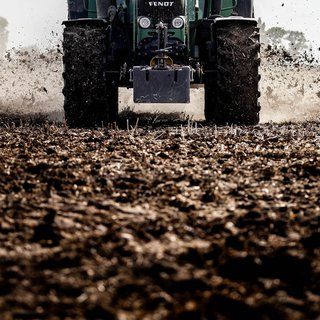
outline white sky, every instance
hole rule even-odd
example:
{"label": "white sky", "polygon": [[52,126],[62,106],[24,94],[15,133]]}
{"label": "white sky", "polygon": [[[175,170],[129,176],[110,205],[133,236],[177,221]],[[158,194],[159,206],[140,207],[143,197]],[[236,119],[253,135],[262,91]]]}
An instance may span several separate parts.
{"label": "white sky", "polygon": [[[56,42],[57,37],[51,34],[52,31],[59,34],[62,31],[61,22],[67,17],[66,0],[0,0],[0,2],[4,2],[0,6],[0,15],[8,19],[10,35],[9,42],[9,48],[35,44],[41,47],[47,47],[49,42]],[[301,31],[305,32],[307,38],[315,47],[320,47],[320,0],[255,0],[255,8],[256,16],[261,18],[266,22],[267,27],[274,26],[279,26],[287,29]]]}

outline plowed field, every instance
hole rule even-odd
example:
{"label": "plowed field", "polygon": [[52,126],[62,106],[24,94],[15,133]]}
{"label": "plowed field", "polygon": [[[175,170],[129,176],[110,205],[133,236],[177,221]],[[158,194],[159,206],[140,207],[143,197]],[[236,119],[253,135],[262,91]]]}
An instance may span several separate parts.
{"label": "plowed field", "polygon": [[319,228],[320,170],[320,122],[306,122],[298,124],[265,124],[254,128],[189,126],[160,128],[139,128],[127,130],[74,130],[49,125],[13,127],[10,123],[0,130],[0,319],[193,319],[317,319],[320,315],[320,232]]}

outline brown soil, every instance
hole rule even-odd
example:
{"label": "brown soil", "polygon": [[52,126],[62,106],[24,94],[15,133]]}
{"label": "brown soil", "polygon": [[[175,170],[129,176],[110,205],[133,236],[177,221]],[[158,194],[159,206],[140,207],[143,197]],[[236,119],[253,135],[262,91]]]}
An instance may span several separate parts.
{"label": "brown soil", "polygon": [[265,319],[316,319],[320,314],[320,297],[319,164],[320,122],[298,124],[266,125],[246,129],[242,128],[186,127],[147,129],[84,131],[46,125],[39,126],[5,127],[0,130],[0,319],[9,319]]}

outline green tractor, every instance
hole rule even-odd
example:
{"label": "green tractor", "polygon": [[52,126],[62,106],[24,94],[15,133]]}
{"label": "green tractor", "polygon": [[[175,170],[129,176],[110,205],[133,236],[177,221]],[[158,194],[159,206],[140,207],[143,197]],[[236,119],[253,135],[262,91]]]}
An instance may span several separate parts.
{"label": "green tractor", "polygon": [[64,22],[65,27],[63,43],[64,53],[64,107],[67,124],[71,127],[88,127],[99,126],[116,121],[118,116],[118,87],[133,88],[134,103],[190,103],[190,89],[194,86],[204,86],[205,96],[205,116],[207,121],[222,125],[227,124],[254,125],[259,122],[259,92],[260,38],[257,22],[254,18],[253,0],[68,0],[69,20]]}

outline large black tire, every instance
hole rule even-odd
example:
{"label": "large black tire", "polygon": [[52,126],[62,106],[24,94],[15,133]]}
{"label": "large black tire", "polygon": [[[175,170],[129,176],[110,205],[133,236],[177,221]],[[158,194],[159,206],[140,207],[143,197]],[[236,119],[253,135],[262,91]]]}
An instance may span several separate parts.
{"label": "large black tire", "polygon": [[256,22],[236,19],[228,19],[217,21],[213,26],[213,30],[215,43],[211,44],[212,49],[211,52],[213,63],[209,64],[205,73],[205,114],[206,120],[221,125],[229,124],[248,125],[254,125],[259,123],[259,116],[260,106],[258,100],[260,95],[259,90],[259,82],[260,78],[259,71],[260,60],[259,56],[260,50],[260,38]]}
{"label": "large black tire", "polygon": [[254,11],[253,0],[237,0],[237,5],[235,9],[235,12],[240,16],[248,18],[252,18],[254,15]]}
{"label": "large black tire", "polygon": [[99,20],[83,20],[81,21],[72,21],[66,22],[63,41],[64,55],[63,59],[64,65],[64,87],[63,92],[65,97],[64,108],[66,121],[69,127],[100,127],[116,120],[118,113],[118,81],[116,75],[107,72],[107,40],[108,32],[105,23]]}

